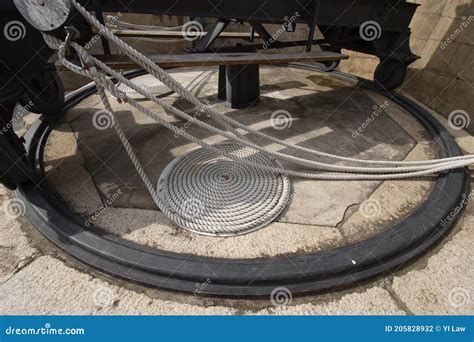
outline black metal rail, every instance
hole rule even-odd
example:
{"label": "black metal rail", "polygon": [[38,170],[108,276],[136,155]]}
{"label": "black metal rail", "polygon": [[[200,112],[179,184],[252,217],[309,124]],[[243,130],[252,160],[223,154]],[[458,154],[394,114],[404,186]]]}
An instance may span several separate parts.
{"label": "black metal rail", "polygon": [[[212,1],[182,0],[127,0],[123,1],[109,0],[100,0],[102,9],[107,12],[138,13],[183,16],[217,18],[247,22],[254,22],[280,24],[285,23],[285,19],[299,12],[299,17],[297,22],[309,25],[313,22],[314,7],[317,3],[313,0],[269,0],[265,1],[245,0],[236,1],[232,0]],[[379,20],[383,29],[399,31],[407,28],[416,9],[418,4],[397,0],[382,1],[378,0],[319,0],[320,6],[316,22],[320,25],[328,25],[354,27],[358,27],[367,20]],[[89,9],[94,10],[93,2],[87,0],[78,1]]]}

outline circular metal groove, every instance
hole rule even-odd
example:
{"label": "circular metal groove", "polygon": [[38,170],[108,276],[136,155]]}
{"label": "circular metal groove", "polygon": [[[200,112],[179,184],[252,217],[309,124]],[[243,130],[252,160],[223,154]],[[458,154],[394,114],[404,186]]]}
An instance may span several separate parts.
{"label": "circular metal groove", "polygon": [[[95,227],[84,227],[81,219],[57,198],[45,182],[37,186],[28,182],[19,188],[18,196],[26,202],[26,216],[49,240],[80,260],[113,275],[141,283],[172,290],[191,292],[195,290],[195,282],[211,281],[202,294],[239,297],[268,296],[275,287],[286,286],[294,295],[345,287],[397,268],[426,251],[449,232],[461,212],[444,224],[440,224],[453,209],[460,206],[469,190],[469,173],[467,169],[459,169],[439,175],[433,190],[426,201],[401,222],[366,240],[332,250],[302,255],[244,260],[203,257],[164,251],[137,244],[106,233]],[[332,72],[331,75],[378,92],[395,102],[415,116],[431,135],[435,138],[440,158],[458,156],[462,154],[455,141],[441,124],[425,110],[410,100],[393,92],[379,92],[371,82],[339,72]],[[52,119],[44,116],[28,131],[27,140],[30,154],[38,177],[44,177],[41,164],[46,140],[55,123]],[[68,96],[63,113],[83,98],[93,93],[96,86],[90,85]],[[316,67],[291,65],[295,67],[321,71]],[[131,77],[139,74],[135,73],[127,75]]]}

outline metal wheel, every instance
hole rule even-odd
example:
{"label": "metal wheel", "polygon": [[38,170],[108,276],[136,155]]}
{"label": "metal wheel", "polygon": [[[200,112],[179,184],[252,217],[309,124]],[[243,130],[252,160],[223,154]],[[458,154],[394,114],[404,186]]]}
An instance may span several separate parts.
{"label": "metal wheel", "polygon": [[390,90],[394,89],[398,87],[402,84],[405,79],[407,70],[406,64],[397,60],[385,60],[378,65],[375,71],[374,78],[376,84],[383,89]]}
{"label": "metal wheel", "polygon": [[62,108],[64,104],[64,86],[56,70],[47,70],[37,75],[31,82],[26,89],[21,98],[20,101],[24,106],[28,106],[29,110],[35,113],[40,114],[53,115],[58,113]]}
{"label": "metal wheel", "polygon": [[[324,61],[319,63],[324,67],[321,68],[322,70],[327,72],[331,71],[335,69],[339,66],[341,61],[339,60],[337,61]],[[324,45],[321,45],[320,47],[322,51],[329,51],[337,53],[341,53],[341,49],[328,46]]]}

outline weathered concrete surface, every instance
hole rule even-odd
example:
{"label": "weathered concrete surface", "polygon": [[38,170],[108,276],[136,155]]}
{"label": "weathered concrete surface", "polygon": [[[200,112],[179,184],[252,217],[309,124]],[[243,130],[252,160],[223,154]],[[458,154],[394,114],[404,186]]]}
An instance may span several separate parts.
{"label": "weathered concrete surface", "polygon": [[[9,192],[7,192],[3,186],[0,186],[1,191],[0,194],[0,255],[0,284],[11,278],[16,272],[33,260],[38,251],[28,243],[27,238],[20,228],[21,225],[19,221],[15,219],[16,215],[5,214],[11,212],[6,208],[15,204],[11,201]],[[23,211],[19,210],[18,215],[20,216]]]}
{"label": "weathered concrete surface", "polygon": [[400,309],[397,304],[391,296],[389,292],[381,287],[373,287],[361,292],[356,292],[344,295],[340,298],[320,303],[310,303],[278,306],[271,308],[262,310],[255,313],[261,315],[403,315],[407,313]]}
{"label": "weathered concrete surface", "polygon": [[412,312],[416,314],[449,315],[474,315],[474,242],[473,238],[474,220],[474,205],[471,200],[464,216],[458,224],[459,231],[446,242],[439,252],[427,259],[425,268],[421,270],[409,271],[408,273],[396,276],[393,281],[393,290]]}
{"label": "weathered concrete surface", "polygon": [[0,314],[57,314],[78,315],[105,314],[109,315],[118,314],[167,315],[186,315],[199,314],[204,315],[231,314],[236,313],[234,309],[216,306],[207,308],[188,304],[175,303],[170,301],[153,299],[145,295],[114,286],[69,267],[57,259],[47,256],[39,258],[19,272],[16,276],[0,286]]}

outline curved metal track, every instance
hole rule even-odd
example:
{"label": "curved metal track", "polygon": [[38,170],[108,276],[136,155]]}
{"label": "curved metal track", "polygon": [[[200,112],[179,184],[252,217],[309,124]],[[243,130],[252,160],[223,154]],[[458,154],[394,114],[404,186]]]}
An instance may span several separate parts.
{"label": "curved metal track", "polygon": [[[319,291],[326,291],[350,285],[398,268],[415,257],[419,256],[446,235],[460,214],[445,224],[440,223],[457,207],[463,208],[461,204],[469,190],[469,173],[467,169],[459,169],[438,176],[433,190],[425,202],[401,222],[366,240],[336,249],[303,255],[253,259],[249,260],[214,258],[175,253],[155,249],[134,243],[109,234],[93,226],[86,228],[82,220],[60,201],[44,181],[37,185],[30,183],[22,185],[18,191],[18,196],[26,202],[26,217],[52,242],[80,260],[110,274],[145,284],[173,290],[194,292],[196,283],[208,282],[202,294],[234,297],[267,296],[277,287],[284,286],[294,294],[302,294]],[[455,141],[442,125],[425,110],[410,100],[393,92],[381,93],[414,115],[432,136],[437,145],[440,158],[462,155]],[[55,123],[50,117],[43,116],[30,130],[27,136],[28,150],[39,180],[44,177],[42,163],[45,143]],[[63,114],[81,100],[95,92],[95,85],[88,85],[67,97]],[[331,72],[334,76],[364,87],[375,90],[372,82],[338,72]],[[289,66],[320,71],[316,66],[294,65]],[[137,76],[142,72],[132,72],[129,77]]]}

